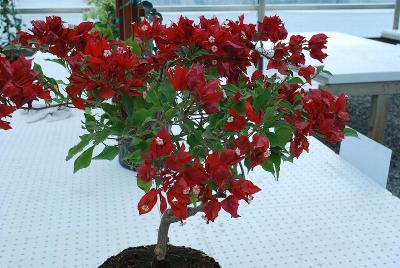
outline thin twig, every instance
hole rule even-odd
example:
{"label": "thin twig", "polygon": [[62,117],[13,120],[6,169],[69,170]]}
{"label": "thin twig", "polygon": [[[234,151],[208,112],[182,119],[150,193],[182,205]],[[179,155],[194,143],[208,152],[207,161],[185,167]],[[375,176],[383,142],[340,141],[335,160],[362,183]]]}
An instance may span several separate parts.
{"label": "thin twig", "polygon": [[245,179],[245,175],[244,168],[241,161],[240,163],[239,161],[239,166],[241,170],[241,172],[243,176],[244,180]]}
{"label": "thin twig", "polygon": [[14,107],[14,108],[22,110],[32,110],[36,111],[43,110],[56,107],[60,107],[75,108],[71,106],[67,106],[73,103],[60,103],[62,104],[57,104],[41,107],[23,107],[17,108],[19,107]]}

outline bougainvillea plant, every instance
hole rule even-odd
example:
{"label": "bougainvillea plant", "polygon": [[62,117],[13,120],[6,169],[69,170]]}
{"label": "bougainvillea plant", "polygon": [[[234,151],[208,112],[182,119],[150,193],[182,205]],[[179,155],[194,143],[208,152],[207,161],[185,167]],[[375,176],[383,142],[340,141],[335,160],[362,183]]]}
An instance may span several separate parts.
{"label": "bougainvillea plant", "polygon": [[[329,91],[314,89],[304,90],[313,77],[325,71],[322,66],[315,67],[305,64],[305,54],[321,62],[328,56],[325,52],[328,37],[324,34],[317,34],[308,39],[300,35],[289,36],[279,16],[265,17],[260,25],[246,24],[242,15],[237,21],[228,20],[221,23],[215,18],[200,17],[199,24],[185,17],[166,27],[156,19],[151,23],[144,21],[133,26],[136,38],[126,43],[115,40],[107,40],[92,29],[92,23],[84,22],[74,27],[65,27],[60,17],[48,17],[44,20],[33,21],[31,32],[21,32],[15,43],[57,56],[53,61],[62,65],[69,71],[68,83],[62,84],[42,73],[39,66],[22,57],[13,62],[0,57],[0,129],[11,129],[8,119],[16,109],[30,109],[32,101],[45,100],[46,107],[63,106],[73,107],[84,111],[83,127],[86,131],[78,144],[70,149],[67,160],[77,156],[74,165],[75,172],[90,165],[92,159],[112,159],[118,155],[118,142],[128,138],[135,151],[125,157],[137,165],[137,185],[145,191],[137,206],[140,215],[148,213],[157,207],[162,215],[155,252],[155,260],[162,260],[166,257],[169,225],[201,212],[206,223],[213,222],[221,212],[225,211],[235,218],[239,217],[238,208],[243,201],[249,203],[260,189],[247,177],[250,171],[258,166],[278,177],[281,161],[291,161],[309,149],[308,137],[315,134],[331,143],[338,143],[344,138],[345,124],[350,118],[345,110],[346,96],[333,96]],[[266,58],[266,67],[272,75],[267,76],[255,69],[261,57]],[[103,147],[100,154],[94,155],[95,146]]]}

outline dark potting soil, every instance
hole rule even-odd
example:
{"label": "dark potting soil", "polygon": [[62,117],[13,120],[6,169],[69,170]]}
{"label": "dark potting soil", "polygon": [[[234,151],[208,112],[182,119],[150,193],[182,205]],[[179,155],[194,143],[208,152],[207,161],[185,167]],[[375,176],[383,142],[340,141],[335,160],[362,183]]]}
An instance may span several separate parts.
{"label": "dark potting soil", "polygon": [[[158,264],[157,268],[220,268],[220,265],[215,260],[204,253],[198,250],[180,246],[176,246],[168,245],[168,252],[166,262]],[[153,259],[155,245],[151,245],[149,246],[134,247],[126,249],[117,255],[111,257],[104,262],[99,268],[151,268],[152,259]]]}

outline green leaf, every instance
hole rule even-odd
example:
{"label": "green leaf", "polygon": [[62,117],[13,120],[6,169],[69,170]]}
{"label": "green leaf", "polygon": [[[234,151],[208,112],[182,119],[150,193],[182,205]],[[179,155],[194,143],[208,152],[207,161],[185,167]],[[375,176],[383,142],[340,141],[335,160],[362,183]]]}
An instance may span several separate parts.
{"label": "green leaf", "polygon": [[281,156],[283,161],[289,162],[293,163],[293,157],[286,155],[282,154]]}
{"label": "green leaf", "polygon": [[291,140],[293,133],[293,129],[288,127],[277,127],[279,128],[275,128],[275,133],[277,137],[278,141],[278,146],[282,148],[285,148],[286,144]]}
{"label": "green leaf", "polygon": [[256,112],[263,111],[265,110],[268,105],[268,104],[271,99],[271,91],[269,90],[262,89],[261,93],[256,97],[254,98],[253,105],[256,111]]}
{"label": "green leaf", "polygon": [[85,118],[85,122],[84,123],[85,127],[89,132],[93,132],[98,128],[96,119],[95,118],[95,117],[87,112],[84,113]]}
{"label": "green leaf", "polygon": [[134,52],[137,56],[141,57],[142,55],[142,51],[140,47],[133,37],[131,37],[125,41],[125,44],[131,47],[132,52]]}
{"label": "green leaf", "polygon": [[166,79],[161,83],[160,87],[160,91],[162,98],[163,103],[173,103],[173,100],[174,102],[176,96],[176,92],[169,81]]}
{"label": "green leaf", "polygon": [[119,148],[116,146],[106,146],[101,153],[94,157],[93,159],[98,160],[112,160],[117,156],[119,152]]}
{"label": "green leaf", "polygon": [[209,55],[209,52],[207,50],[201,49],[196,50],[193,54],[192,52],[191,58],[194,59],[198,57],[200,57],[204,55]]}
{"label": "green leaf", "polygon": [[268,107],[265,111],[265,115],[264,117],[263,124],[265,128],[269,128],[273,125],[275,118],[275,111],[272,107]]}
{"label": "green leaf", "polygon": [[285,100],[279,100],[277,103],[278,105],[283,107],[289,110],[290,112],[294,113],[295,111],[294,106],[292,104]]}
{"label": "green leaf", "polygon": [[67,161],[73,158],[76,154],[80,152],[90,143],[91,139],[91,135],[90,134],[87,134],[80,136],[81,141],[76,145],[69,149],[68,153],[66,157],[66,161]]}
{"label": "green leaf", "polygon": [[122,100],[123,107],[125,112],[128,116],[129,117],[131,117],[134,109],[134,104],[132,98],[127,94],[122,94],[121,98]]}
{"label": "green leaf", "polygon": [[187,139],[187,143],[188,143],[190,147],[194,147],[198,145],[202,142],[202,131],[198,130],[196,130],[194,131],[188,135]]}
{"label": "green leaf", "polygon": [[268,139],[270,143],[270,147],[278,147],[276,146],[280,147],[280,142],[277,135],[275,133],[271,132],[267,132],[266,135],[266,136]]}
{"label": "green leaf", "polygon": [[65,60],[57,58],[58,59],[46,59],[46,61],[54,62],[64,67],[65,69],[67,66],[67,65],[65,61]]}
{"label": "green leaf", "polygon": [[133,112],[132,117],[131,119],[134,126],[138,126],[142,125],[143,122],[152,115],[151,111],[150,111],[146,109],[138,109]]}
{"label": "green leaf", "polygon": [[263,165],[261,165],[264,170],[269,172],[273,174],[273,175],[275,174],[275,170],[274,167],[273,162],[268,159],[265,161],[263,161],[265,162],[261,164]]}
{"label": "green leaf", "polygon": [[157,95],[156,90],[151,87],[150,88],[147,92],[146,102],[151,103],[155,105],[159,104],[160,101]]}
{"label": "green leaf", "polygon": [[353,137],[357,137],[358,139],[358,132],[355,130],[351,128],[344,128],[343,133],[346,136]]}
{"label": "green leaf", "polygon": [[279,178],[280,170],[281,160],[280,153],[272,153],[270,157],[269,158],[274,164],[275,171],[276,177],[277,180]]}
{"label": "green leaf", "polygon": [[103,130],[96,132],[96,138],[95,136],[94,141],[96,145],[101,143],[107,139],[112,133],[112,130],[110,129],[103,129]]}
{"label": "green leaf", "polygon": [[263,164],[261,165],[263,169],[267,171],[272,173],[275,178],[278,179],[279,177],[280,170],[281,160],[280,152],[272,152],[271,154]]}
{"label": "green leaf", "polygon": [[333,74],[327,70],[323,69],[326,67],[323,65],[319,65],[321,66],[317,66],[316,69],[316,74],[324,73],[330,75],[328,76],[333,76]]}
{"label": "green leaf", "polygon": [[298,84],[302,84],[305,82],[299,77],[293,77],[287,80],[287,84],[291,84],[293,83]]}
{"label": "green leaf", "polygon": [[223,88],[225,92],[228,97],[230,96],[234,96],[240,89],[236,86],[238,85],[232,84],[225,84],[227,85],[223,85],[222,88]]}
{"label": "green leaf", "polygon": [[143,191],[147,193],[151,188],[152,184],[152,181],[148,182],[146,182],[139,178],[137,178],[137,183],[138,187],[142,189]]}
{"label": "green leaf", "polygon": [[75,173],[79,170],[87,167],[90,165],[92,158],[93,151],[95,146],[92,146],[85,151],[75,160],[74,165],[74,173]]}
{"label": "green leaf", "polygon": [[42,68],[39,64],[35,63],[34,62],[33,70],[34,70],[42,74],[43,73]]}

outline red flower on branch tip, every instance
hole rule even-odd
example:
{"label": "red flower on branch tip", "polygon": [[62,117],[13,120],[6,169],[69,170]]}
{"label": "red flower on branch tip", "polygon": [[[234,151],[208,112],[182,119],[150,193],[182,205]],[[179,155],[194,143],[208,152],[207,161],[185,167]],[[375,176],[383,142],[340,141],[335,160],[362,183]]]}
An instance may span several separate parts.
{"label": "red flower on branch tip", "polygon": [[261,136],[257,134],[253,134],[252,141],[250,145],[250,168],[252,169],[258,165],[264,162],[270,155],[269,145],[270,145],[269,141],[265,136]]}
{"label": "red flower on branch tip", "polygon": [[307,113],[307,118],[311,125],[311,129],[323,135],[328,142],[335,144],[344,139],[343,130],[347,121],[349,120],[349,114],[345,111],[347,98],[344,94],[337,96],[332,95],[329,91],[323,90],[310,90],[308,94],[305,97],[304,109]]}
{"label": "red flower on branch tip", "polygon": [[174,153],[170,156],[164,160],[164,167],[175,171],[181,171],[184,166],[192,161],[194,157],[189,153],[190,152],[185,151],[185,145],[183,144],[176,153]]}
{"label": "red flower on branch tip", "polygon": [[187,208],[188,204],[190,201],[188,197],[184,194],[174,190],[175,189],[172,189],[167,192],[167,199],[172,211],[173,215],[178,219],[182,221],[186,219],[187,217]]}
{"label": "red flower on branch tip", "polygon": [[146,182],[149,182],[153,180],[157,173],[157,169],[154,167],[153,167],[151,163],[147,161],[144,161],[137,169],[137,177],[142,180]]}
{"label": "red flower on branch tip", "polygon": [[234,180],[231,184],[231,187],[229,191],[231,192],[233,196],[240,200],[244,200],[249,203],[253,198],[253,194],[257,193],[258,192],[262,190],[250,181],[245,179],[236,179],[238,180]]}
{"label": "red flower on branch tip", "polygon": [[171,83],[175,91],[179,91],[182,90],[187,89],[186,77],[188,72],[185,66],[176,66],[173,68],[169,69],[166,73],[166,75],[168,79]]}
{"label": "red flower on branch tip", "polygon": [[230,165],[228,164],[235,160],[231,158],[232,157],[237,157],[237,161],[240,161],[239,157],[233,151],[229,158],[225,154],[224,158],[217,152],[211,152],[207,157],[205,161],[205,168],[208,174],[210,179],[215,183],[220,190],[224,190],[227,183],[232,179],[233,175],[230,169]]}
{"label": "red flower on branch tip", "polygon": [[325,34],[321,33],[320,34],[316,34],[311,37],[308,42],[308,46],[310,50],[310,56],[315,59],[319,60],[322,64],[323,61],[328,55],[322,51],[322,49],[326,49],[327,39],[328,38]]}
{"label": "red flower on branch tip", "polygon": [[172,144],[172,140],[171,137],[166,128],[163,128],[163,129],[159,131],[156,137],[151,141],[149,149],[149,155],[151,159],[156,158],[160,158],[158,157],[169,155],[176,146]]}
{"label": "red flower on branch tip", "polygon": [[287,38],[288,33],[282,21],[279,17],[280,16],[274,15],[276,16],[265,16],[263,20],[259,25],[259,31],[260,33],[259,40],[266,41],[270,40],[271,42],[275,43],[279,41],[279,40],[283,40]]}
{"label": "red flower on branch tip", "polygon": [[221,202],[221,206],[224,210],[230,214],[231,214],[231,217],[236,218],[240,217],[240,216],[237,211],[238,210],[239,202],[239,201],[237,197],[233,195],[231,195],[222,200]]}
{"label": "red flower on branch tip", "polygon": [[312,79],[311,81],[312,76],[315,72],[315,68],[313,66],[309,65],[310,66],[304,67],[299,68],[298,74],[306,79],[306,81],[311,85],[312,83]]}
{"label": "red flower on branch tip", "polygon": [[15,110],[15,108],[7,105],[5,104],[0,103],[0,129],[8,130],[12,128],[9,122],[2,120],[2,119],[11,115]]}
{"label": "red flower on branch tip", "polygon": [[203,217],[203,218],[208,224],[210,220],[211,221],[213,222],[218,215],[221,208],[221,205],[217,199],[213,198],[204,206],[203,211],[205,214]]}
{"label": "red flower on branch tip", "polygon": [[160,191],[153,188],[143,196],[140,200],[137,206],[140,215],[145,214],[151,211],[155,205],[157,201],[157,195],[159,192]]}
{"label": "red flower on branch tip", "polygon": [[231,116],[227,118],[227,123],[225,123],[223,127],[227,130],[232,132],[239,131],[243,130],[246,126],[246,121],[245,117],[241,115],[232,108],[229,111]]}
{"label": "red flower on branch tip", "polygon": [[257,125],[261,124],[263,121],[265,113],[263,111],[259,111],[258,113],[254,110],[250,102],[250,101],[247,100],[245,104],[245,106],[246,116],[248,120],[256,124]]}

